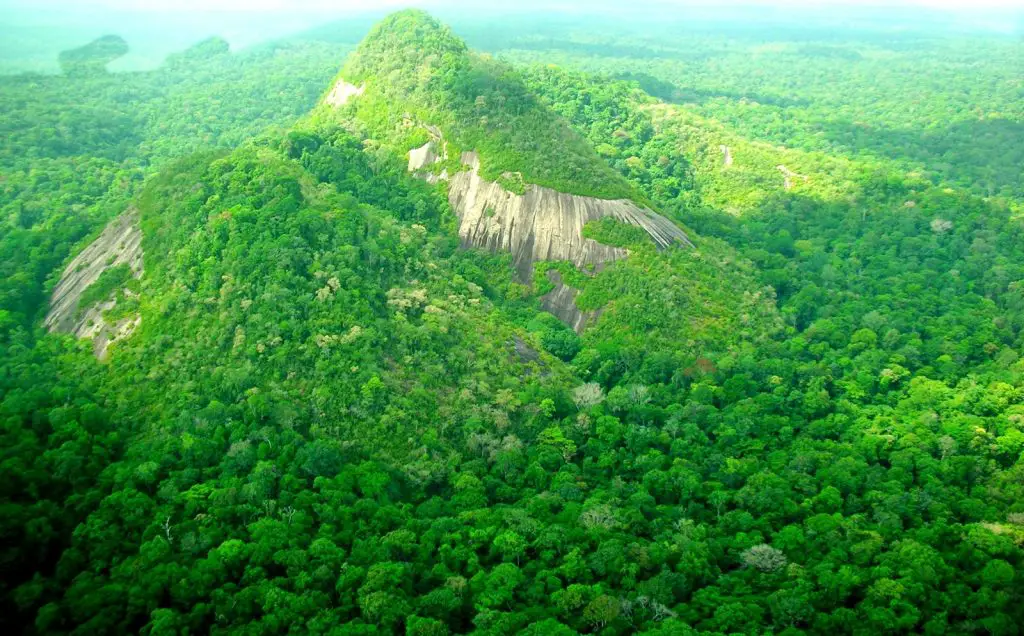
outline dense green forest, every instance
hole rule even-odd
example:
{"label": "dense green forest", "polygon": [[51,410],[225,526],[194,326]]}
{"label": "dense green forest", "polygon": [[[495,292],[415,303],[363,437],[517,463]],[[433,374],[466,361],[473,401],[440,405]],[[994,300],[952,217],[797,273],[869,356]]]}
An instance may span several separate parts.
{"label": "dense green forest", "polygon": [[[8,633],[481,634],[1020,634],[1024,623],[1024,125],[1020,40],[860,33],[645,31],[606,23],[532,30],[529,22],[463,28],[476,53],[452,30],[420,11],[404,11],[360,32],[333,26],[237,53],[216,37],[172,56],[156,71],[111,74],[105,66],[126,48],[115,35],[62,54],[63,74],[0,77],[0,419],[0,600]],[[520,195],[535,184],[575,194],[636,200],[686,228],[696,247],[658,249],[642,229],[606,218],[586,224],[582,236],[629,253],[596,272],[566,262],[537,262],[532,281],[516,276],[509,253],[465,248],[447,188],[407,173],[407,151],[428,141],[427,126],[441,128],[453,150],[478,151],[484,174]],[[142,323],[100,363],[89,341],[43,328],[51,294],[71,260],[124,210],[139,210],[146,272],[136,281],[126,266],[111,267],[82,293],[81,309],[116,296]],[[579,334],[540,308],[553,272],[578,292],[574,303],[598,318]],[[367,90],[342,108],[323,100],[339,78]]]}

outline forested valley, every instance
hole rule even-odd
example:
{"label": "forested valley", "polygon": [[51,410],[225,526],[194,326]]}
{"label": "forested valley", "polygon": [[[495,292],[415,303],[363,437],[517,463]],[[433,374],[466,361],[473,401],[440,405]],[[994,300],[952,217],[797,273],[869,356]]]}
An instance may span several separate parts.
{"label": "forested valley", "polygon": [[[420,10],[405,10],[372,25],[335,24],[237,52],[215,37],[171,56],[155,71],[109,72],[129,44],[113,34],[60,54],[61,74],[0,75],[0,539],[0,623],[8,634],[648,634],[1021,634],[1024,618],[1024,46],[1019,37],[797,30],[641,29],[625,24],[444,23]],[[580,227],[549,230],[541,206],[553,199]],[[65,313],[54,310],[75,277],[86,277]],[[535,254],[540,240],[565,241],[572,249]]]}

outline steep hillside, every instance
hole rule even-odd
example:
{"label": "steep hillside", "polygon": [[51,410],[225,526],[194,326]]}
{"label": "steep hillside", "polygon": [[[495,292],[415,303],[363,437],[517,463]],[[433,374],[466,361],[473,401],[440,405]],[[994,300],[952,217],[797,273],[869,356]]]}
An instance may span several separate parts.
{"label": "steep hillside", "polygon": [[[162,387],[189,384],[194,377],[212,374],[211,381],[229,400],[255,401],[266,422],[276,421],[275,409],[285,409],[309,425],[330,427],[321,434],[376,455],[404,458],[420,446],[409,441],[421,435],[429,424],[449,417],[457,402],[470,409],[472,400],[458,391],[477,373],[482,381],[499,368],[517,367],[524,386],[538,380],[539,372],[563,374],[531,335],[502,319],[487,291],[489,280],[471,273],[471,258],[445,237],[443,200],[430,187],[400,172],[372,174],[369,156],[354,150],[332,182],[322,182],[293,157],[285,140],[277,139],[221,156],[198,156],[176,165],[145,192],[140,200],[147,264],[142,297],[143,333],[129,342],[119,369],[170,356],[177,363],[152,369]],[[516,340],[537,354],[526,360],[516,353]],[[393,434],[384,446],[372,431]],[[456,426],[440,437],[468,434]]]}
{"label": "steep hillside", "polygon": [[64,270],[53,292],[44,325],[52,332],[73,333],[76,337],[92,339],[97,358],[105,359],[110,344],[131,334],[140,322],[138,315],[128,307],[137,304],[137,291],[130,288],[143,274],[142,233],[139,224],[139,210],[129,209],[109,224]]}

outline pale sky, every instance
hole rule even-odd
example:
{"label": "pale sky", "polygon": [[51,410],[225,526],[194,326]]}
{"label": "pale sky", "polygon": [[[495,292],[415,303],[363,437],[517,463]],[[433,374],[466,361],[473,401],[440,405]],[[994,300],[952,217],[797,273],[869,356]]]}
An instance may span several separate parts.
{"label": "pale sky", "polygon": [[762,18],[774,24],[788,19],[795,25],[825,22],[864,24],[889,18],[888,9],[893,10],[887,26],[896,30],[941,25],[957,31],[1015,34],[1024,33],[1024,0],[0,0],[0,23],[17,42],[15,49],[22,58],[34,60],[35,70],[55,70],[58,51],[80,45],[107,33],[116,33],[126,38],[132,52],[110,67],[125,70],[157,67],[169,52],[181,50],[206,37],[221,36],[236,50],[339,20],[356,13],[378,15],[404,7],[419,6],[435,12],[443,20],[467,14],[485,15],[550,13],[567,15],[630,16],[643,20],[713,19],[719,15],[730,20],[738,16],[755,22]]}
{"label": "pale sky", "polygon": [[[219,0],[81,0],[72,4],[79,10],[89,8],[140,11],[238,11],[255,12],[310,11],[329,13],[342,13],[354,10],[368,10],[417,5],[453,6],[468,3],[456,0]],[[1024,0],[716,0],[653,0],[652,4],[671,6],[697,5],[702,6],[717,6],[725,4],[737,4],[770,6],[867,7],[918,7],[947,10],[1007,9],[1024,9]],[[0,0],[0,6],[40,9],[70,5],[69,0]],[[522,7],[523,2],[505,2],[497,1],[484,4],[491,9]],[[563,1],[544,4],[584,7],[589,3],[584,1]]]}
{"label": "pale sky", "polygon": [[[197,8],[221,8],[231,10],[280,10],[298,7],[326,11],[336,11],[343,8],[374,9],[385,5],[402,6],[413,4],[431,4],[427,2],[411,2],[400,0],[303,0],[98,0],[101,2],[120,7],[131,6],[138,8],[162,5],[180,9],[185,5],[193,5]],[[822,6],[833,5],[853,7],[858,6],[920,6],[939,9],[975,9],[980,7],[997,8],[1024,8],[1024,0],[840,0],[732,0],[731,4],[756,4],[772,6],[803,5]],[[666,0],[660,0],[657,4],[672,5],[699,4],[712,6],[725,3],[718,1],[694,2]],[[492,6],[508,4],[510,9],[519,3],[513,2],[507,3],[495,2]],[[565,4],[588,4],[585,2],[566,2]],[[459,4],[453,1],[437,4]]]}

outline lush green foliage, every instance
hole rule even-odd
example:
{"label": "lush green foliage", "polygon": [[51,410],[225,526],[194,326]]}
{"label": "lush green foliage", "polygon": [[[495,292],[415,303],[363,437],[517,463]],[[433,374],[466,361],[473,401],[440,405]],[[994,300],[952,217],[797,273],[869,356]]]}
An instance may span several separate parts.
{"label": "lush green foliage", "polygon": [[197,55],[196,51],[218,46],[200,46],[168,68],[146,73],[63,76],[21,75],[0,80],[0,100],[5,114],[0,123],[0,213],[6,221],[0,231],[0,311],[7,321],[26,327],[37,317],[45,297],[43,283],[71,253],[72,247],[123,210],[137,193],[146,175],[168,160],[209,146],[232,147],[271,125],[288,123],[312,106],[342,54],[312,45],[279,44],[243,55]]}
{"label": "lush green foliage", "polygon": [[[445,634],[1019,633],[1024,616],[1024,233],[1017,194],[979,199],[989,186],[950,188],[990,169],[976,162],[953,178],[923,155],[924,169],[908,173],[904,161],[816,146],[777,148],[739,121],[707,118],[716,101],[670,105],[652,98],[652,76],[617,79],[544,66],[518,69],[515,84],[552,126],[564,120],[577,131],[557,134],[605,159],[608,172],[692,230],[697,249],[659,251],[630,227],[607,221],[586,226],[587,237],[629,249],[629,257],[587,273],[564,263],[539,263],[534,290],[514,282],[508,256],[461,250],[445,192],[405,174],[404,151],[424,133],[401,131],[381,145],[361,142],[323,108],[287,131],[267,131],[232,151],[223,148],[294,112],[294,103],[253,104],[249,96],[290,86],[274,56],[226,57],[213,41],[198,68],[239,70],[241,78],[199,125],[170,90],[150,103],[149,123],[93,121],[90,107],[119,111],[119,84],[178,76],[183,92],[199,72],[87,78],[95,99],[60,111],[44,105],[49,78],[9,80],[13,118],[2,156],[13,176],[4,184],[2,438],[3,620],[25,633],[242,633]],[[72,249],[131,199],[142,211],[146,272],[139,284],[142,326],[100,365],[84,343],[37,332],[45,287]],[[395,107],[436,123],[430,92],[467,68],[496,68],[467,55],[461,43],[422,15],[403,13],[376,30],[351,67],[368,60],[413,96]],[[525,54],[618,73],[679,66],[672,39],[653,44],[598,44]],[[551,269],[579,291],[578,306],[601,316],[580,336],[537,308]],[[788,56],[841,77],[854,61],[848,52],[787,43]],[[394,125],[390,103],[370,90],[352,106],[366,127]],[[791,127],[813,129],[815,116],[793,105]],[[716,53],[707,40],[693,38],[687,60]],[[499,138],[514,138],[531,119],[510,117]],[[475,135],[441,119],[456,146]],[[59,143],[61,115],[83,132]],[[819,101],[819,89],[796,85],[794,98]],[[320,57],[309,51],[301,70],[315,76]],[[424,65],[424,84],[404,84]],[[797,175],[786,189],[780,164]]]}
{"label": "lush green foliage", "polygon": [[132,277],[131,267],[125,263],[106,270],[90,285],[84,290],[79,299],[79,311],[83,312],[97,304],[108,300],[122,290]]}
{"label": "lush green foliage", "polygon": [[[32,607],[31,594],[16,601],[9,590],[34,572],[52,572],[77,523],[96,501],[94,488],[100,471],[119,453],[127,430],[113,429],[94,391],[97,371],[86,347],[37,333],[50,288],[74,250],[127,207],[153,169],[175,156],[204,146],[232,146],[270,125],[287,123],[312,106],[342,56],[336,48],[281,44],[239,56],[195,59],[176,68],[136,74],[87,73],[64,76],[25,75],[1,78],[0,95],[4,116],[0,123],[0,212],[4,221],[0,229],[0,387],[2,397],[4,492],[3,620],[18,623],[18,606]],[[127,312],[133,302],[122,298],[113,312]]]}
{"label": "lush green foliage", "polygon": [[633,245],[651,244],[651,236],[641,228],[609,218],[605,218],[595,222],[591,222],[584,226],[583,236],[604,244],[619,247],[627,248]]}

